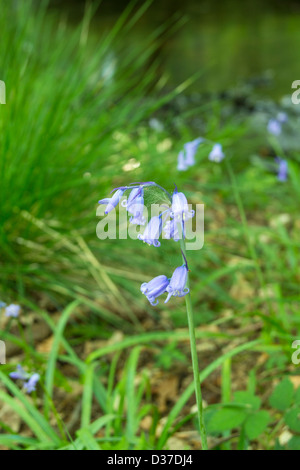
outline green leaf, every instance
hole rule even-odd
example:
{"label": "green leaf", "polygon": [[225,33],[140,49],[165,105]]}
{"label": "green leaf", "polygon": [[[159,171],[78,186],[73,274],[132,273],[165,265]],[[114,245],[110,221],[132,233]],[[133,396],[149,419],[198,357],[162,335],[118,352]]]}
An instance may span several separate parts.
{"label": "green leaf", "polygon": [[284,418],[285,422],[289,427],[292,431],[300,432],[300,405],[298,405],[286,411]]}
{"label": "green leaf", "polygon": [[247,417],[246,421],[245,422],[245,430],[247,437],[251,440],[256,439],[259,435],[263,433],[267,427],[269,422],[270,422],[270,416],[268,412],[264,410],[262,410],[255,413],[254,413]]}
{"label": "green leaf", "polygon": [[259,410],[261,403],[261,402],[260,398],[256,396],[252,393],[248,391],[239,391],[234,394],[234,402],[237,403],[246,405],[249,408],[251,408],[255,410]]}
{"label": "green leaf", "polygon": [[82,442],[82,443],[87,450],[101,450],[101,448],[95,438],[91,432],[88,428],[82,428],[76,433],[78,437]]}
{"label": "green leaf", "polygon": [[209,422],[207,427],[209,432],[222,432],[228,430],[239,427],[243,422],[247,416],[247,414],[244,409],[238,408],[233,408],[227,407],[219,410],[214,414]]}
{"label": "green leaf", "polygon": [[295,403],[300,405],[300,387],[298,387],[295,393],[295,398],[294,396],[295,400]]}
{"label": "green leaf", "polygon": [[273,391],[269,399],[271,406],[281,411],[285,411],[287,408],[291,406],[293,399],[294,390],[293,386],[291,382],[288,378],[286,378],[280,382]]}
{"label": "green leaf", "polygon": [[288,443],[288,446],[289,450],[300,450],[300,436],[293,436]]}

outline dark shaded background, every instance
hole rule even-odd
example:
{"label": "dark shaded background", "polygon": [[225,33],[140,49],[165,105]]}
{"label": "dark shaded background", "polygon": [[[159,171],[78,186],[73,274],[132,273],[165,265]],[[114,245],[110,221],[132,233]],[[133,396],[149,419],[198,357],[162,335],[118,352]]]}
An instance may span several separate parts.
{"label": "dark shaded background", "polygon": [[[171,86],[177,85],[195,73],[201,71],[201,80],[193,87],[193,91],[208,92],[228,90],[245,83],[254,83],[263,89],[262,93],[273,98],[278,98],[290,92],[292,81],[299,78],[300,48],[300,1],[265,0],[267,1],[247,0],[242,2],[235,0],[218,1],[214,0],[155,0],[128,37],[128,44],[138,41],[147,34],[151,33],[155,27],[167,21],[174,15],[180,18],[186,15],[186,23],[161,46],[160,53],[162,64],[162,72]],[[104,0],[99,7],[92,25],[93,34],[100,35],[102,31],[111,27],[125,8],[131,2],[118,0]],[[66,14],[71,22],[78,22],[82,17],[85,6],[84,0],[52,0],[53,7]],[[143,4],[142,0],[136,6]]]}

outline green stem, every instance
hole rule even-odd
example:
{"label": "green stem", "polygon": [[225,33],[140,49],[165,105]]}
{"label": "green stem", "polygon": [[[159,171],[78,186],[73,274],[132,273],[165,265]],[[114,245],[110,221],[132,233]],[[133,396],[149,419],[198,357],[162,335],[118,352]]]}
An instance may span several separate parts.
{"label": "green stem", "polygon": [[[202,450],[208,450],[206,430],[204,421],[203,408],[200,378],[196,344],[195,331],[193,313],[190,292],[185,297],[187,313],[189,330],[191,351],[192,362],[195,388],[196,399],[198,411],[198,418],[199,422],[200,434],[202,446]],[[185,242],[182,236],[180,242],[183,255],[183,259],[186,258]],[[186,287],[190,288],[189,285],[189,275],[188,273]]]}

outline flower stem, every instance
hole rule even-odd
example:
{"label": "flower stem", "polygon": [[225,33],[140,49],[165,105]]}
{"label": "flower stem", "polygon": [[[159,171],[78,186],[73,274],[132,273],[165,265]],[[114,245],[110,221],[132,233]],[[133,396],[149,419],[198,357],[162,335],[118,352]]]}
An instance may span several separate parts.
{"label": "flower stem", "polygon": [[[198,413],[198,417],[202,447],[202,450],[208,450],[206,430],[204,421],[203,408],[200,378],[198,360],[196,347],[196,343],[194,322],[192,306],[190,292],[185,296],[188,321],[190,340],[192,362],[194,378],[195,387],[195,391]],[[185,242],[182,236],[180,242],[184,261],[186,264],[186,259]],[[189,289],[189,273],[187,279],[187,286]]]}

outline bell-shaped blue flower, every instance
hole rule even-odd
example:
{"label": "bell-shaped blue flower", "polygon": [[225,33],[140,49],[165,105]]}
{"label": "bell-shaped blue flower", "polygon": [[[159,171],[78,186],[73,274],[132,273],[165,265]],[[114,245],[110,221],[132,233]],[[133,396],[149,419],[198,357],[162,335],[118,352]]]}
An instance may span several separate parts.
{"label": "bell-shaped blue flower", "polygon": [[119,203],[121,199],[124,192],[124,189],[118,189],[115,193],[111,198],[105,198],[101,200],[98,201],[99,204],[102,204],[107,205],[107,206],[105,210],[105,214],[107,214],[113,210]]}
{"label": "bell-shaped blue flower", "polygon": [[177,221],[183,221],[193,217],[195,213],[195,211],[193,210],[189,211],[188,203],[186,197],[182,192],[178,192],[176,187],[174,191],[172,198],[172,202],[171,215]]}
{"label": "bell-shaped blue flower", "polygon": [[5,308],[5,315],[6,317],[17,318],[19,315],[21,308],[20,306],[15,304],[11,304]]}
{"label": "bell-shaped blue flower", "polygon": [[165,275],[161,275],[156,277],[147,283],[142,284],[140,289],[142,293],[146,296],[149,301],[151,305],[155,306],[159,303],[157,299],[159,296],[166,292],[166,290],[169,284],[169,280]]}
{"label": "bell-shaped blue flower", "polygon": [[278,171],[277,175],[278,181],[284,182],[287,181],[288,175],[288,162],[284,159],[279,158],[281,157],[276,157],[276,159],[275,159],[278,164]]}
{"label": "bell-shaped blue flower", "polygon": [[177,170],[180,171],[184,171],[188,169],[188,167],[196,165],[195,164],[195,155],[199,146],[205,139],[204,139],[200,137],[190,142],[185,143],[184,146],[184,150],[179,152],[178,157]]}
{"label": "bell-shaped blue flower", "polygon": [[173,273],[169,284],[166,289],[168,293],[167,300],[166,298],[165,303],[167,303],[172,296],[175,296],[182,297],[189,293],[189,289],[186,287],[187,279],[187,275],[188,273],[186,265],[182,265],[184,266],[177,267]]}
{"label": "bell-shaped blue flower", "polygon": [[138,238],[149,245],[154,245],[152,246],[159,247],[160,245],[159,238],[161,234],[162,230],[162,219],[161,214],[160,216],[156,216],[152,217],[147,225],[143,234],[138,234]]}
{"label": "bell-shaped blue flower", "polygon": [[36,386],[40,378],[40,376],[38,373],[34,373],[30,378],[24,385],[24,387],[27,393],[30,393],[36,390]]}
{"label": "bell-shaped blue flower", "polygon": [[282,111],[277,114],[277,120],[281,123],[286,123],[288,121],[288,117],[287,113],[286,113]]}
{"label": "bell-shaped blue flower", "polygon": [[282,130],[281,122],[280,122],[276,119],[273,118],[268,121],[267,129],[269,133],[275,136],[279,136],[281,134]]}
{"label": "bell-shaped blue flower", "polygon": [[225,158],[225,154],[223,153],[222,146],[220,143],[215,143],[208,157],[210,161],[216,162],[219,163]]}
{"label": "bell-shaped blue flower", "polygon": [[144,196],[143,198],[144,191],[142,187],[138,187],[133,189],[132,190],[127,201],[125,199],[122,203],[123,207],[127,208],[128,213],[132,215],[130,219],[130,224],[140,225],[144,225],[146,221],[145,217],[143,216],[144,208]]}
{"label": "bell-shaped blue flower", "polygon": [[178,159],[177,168],[178,171],[186,171],[188,168],[188,164],[187,166],[186,161],[184,151],[180,151],[178,155]]}
{"label": "bell-shaped blue flower", "polygon": [[175,219],[171,219],[166,222],[163,228],[164,235],[166,239],[172,239],[176,242],[180,240],[180,235],[178,229],[177,223]]}
{"label": "bell-shaped blue flower", "polygon": [[186,159],[185,157],[185,163],[187,166],[191,166],[195,165],[195,155],[199,146],[204,140],[204,139],[199,137],[199,138],[196,139],[190,142],[187,142],[184,146]]}
{"label": "bell-shaped blue flower", "polygon": [[9,374],[10,377],[15,380],[21,380],[25,381],[25,380],[29,379],[30,375],[30,374],[25,371],[19,363],[17,366],[17,367],[16,371]]}

